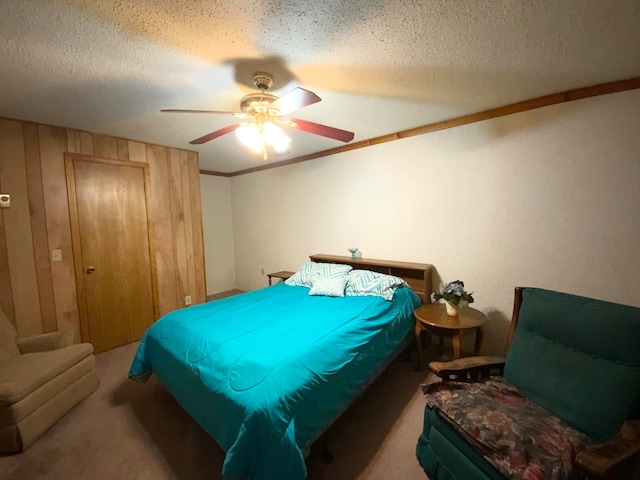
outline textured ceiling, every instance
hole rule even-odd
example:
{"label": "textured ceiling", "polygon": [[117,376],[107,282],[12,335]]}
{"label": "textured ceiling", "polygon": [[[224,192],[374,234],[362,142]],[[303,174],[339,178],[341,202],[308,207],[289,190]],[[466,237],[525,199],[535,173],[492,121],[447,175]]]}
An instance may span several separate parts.
{"label": "textured ceiling", "polygon": [[[159,113],[162,108],[205,109],[238,111],[240,97],[252,91],[251,76],[256,71],[268,71],[275,76],[271,92],[280,96],[298,86],[314,91],[323,101],[295,112],[296,117],[353,131],[357,141],[555,92],[640,76],[640,2],[636,0],[501,0],[363,1],[215,0],[1,0],[0,5],[0,116],[36,121],[197,150],[204,169],[231,172],[264,164],[264,160],[240,145],[232,133],[197,147],[187,142],[236,121],[230,116]],[[270,156],[269,163],[338,146],[342,143],[300,131],[287,130],[293,141],[288,156]]]}

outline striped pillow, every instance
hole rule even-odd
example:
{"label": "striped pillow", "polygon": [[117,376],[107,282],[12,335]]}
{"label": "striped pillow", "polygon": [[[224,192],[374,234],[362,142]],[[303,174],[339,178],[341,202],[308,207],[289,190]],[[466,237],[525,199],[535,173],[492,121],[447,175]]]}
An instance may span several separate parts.
{"label": "striped pillow", "polygon": [[336,297],[345,297],[345,289],[347,281],[347,276],[345,273],[344,275],[331,277],[317,277],[314,281],[308,295],[320,295]]}
{"label": "striped pillow", "polygon": [[319,263],[319,276],[322,278],[329,278],[346,277],[347,275],[353,268],[349,265],[340,264],[324,263]]}
{"label": "striped pillow", "polygon": [[396,289],[408,285],[405,281],[398,277],[365,270],[354,270],[348,273],[348,279],[345,291],[345,296],[378,296],[383,298],[388,301],[392,300]]}
{"label": "striped pillow", "polygon": [[284,283],[290,286],[302,286],[311,288],[314,280],[319,277],[324,278],[332,278],[346,276],[349,271],[353,268],[348,265],[325,263],[309,262],[305,263],[298,271],[288,279]]}
{"label": "striped pillow", "polygon": [[296,272],[296,273],[287,279],[284,283],[290,286],[296,286],[311,287],[313,278],[317,275],[316,274],[318,264],[310,261],[301,266]]}

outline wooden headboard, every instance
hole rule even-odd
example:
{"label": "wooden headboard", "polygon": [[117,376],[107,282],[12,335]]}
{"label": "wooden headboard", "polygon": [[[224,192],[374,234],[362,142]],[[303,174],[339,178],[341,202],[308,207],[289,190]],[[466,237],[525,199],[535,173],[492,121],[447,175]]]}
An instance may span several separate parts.
{"label": "wooden headboard", "polygon": [[419,295],[423,303],[428,302],[432,289],[432,272],[433,266],[429,264],[403,262],[383,260],[364,258],[354,259],[348,256],[341,256],[321,254],[316,254],[309,257],[313,262],[336,263],[351,265],[355,269],[363,269],[396,276],[404,279],[414,292]]}

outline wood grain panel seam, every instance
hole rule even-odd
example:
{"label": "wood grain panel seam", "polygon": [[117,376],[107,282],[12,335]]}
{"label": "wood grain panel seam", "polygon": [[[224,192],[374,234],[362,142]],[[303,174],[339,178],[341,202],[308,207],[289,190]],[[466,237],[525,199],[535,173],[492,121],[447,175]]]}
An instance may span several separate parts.
{"label": "wood grain panel seam", "polygon": [[46,208],[47,218],[47,230],[49,249],[62,249],[63,257],[61,262],[50,263],[54,285],[54,294],[56,309],[56,316],[59,329],[69,330],[73,332],[75,343],[81,339],[81,327],[77,286],[77,280],[75,272],[72,240],[71,236],[70,215],[65,164],[66,147],[68,143],[65,129],[61,127],[54,127],[38,124],[45,203],[50,208]]}
{"label": "wood grain panel seam", "polygon": [[11,281],[15,319],[19,336],[28,336],[42,333],[42,318],[38,294],[38,286],[33,245],[32,223],[24,218],[30,218],[30,210],[23,122],[2,121],[0,143],[0,162],[2,162],[2,178],[13,197],[13,204],[11,208],[3,211],[8,264]]}
{"label": "wood grain panel seam", "polygon": [[177,304],[181,309],[185,304],[185,293],[188,289],[187,267],[186,260],[186,237],[184,229],[184,206],[182,203],[182,173],[180,163],[180,152],[176,149],[169,149],[168,154],[169,165],[168,166],[169,188],[169,193],[171,213],[172,231],[174,243],[174,264],[176,279]]}
{"label": "wood grain panel seam", "polygon": [[[49,258],[46,209],[42,179],[41,163],[42,159],[37,125],[30,125],[34,129],[35,137],[33,144],[34,159],[30,160],[27,155],[29,151],[28,140],[28,132],[29,124],[22,123],[25,157],[25,167],[27,171],[27,189],[30,208],[37,208],[31,203],[41,200],[42,218],[42,225],[35,225],[34,212],[30,210],[30,216],[32,232],[32,244],[34,260],[36,264],[36,275],[43,333],[54,332],[58,330],[55,299],[53,288],[53,280]],[[46,255],[46,261],[38,267],[38,253],[37,244],[40,240],[36,238],[40,226],[43,230]],[[33,163],[37,177],[31,183],[29,179],[30,163]],[[47,298],[47,293],[50,293],[50,298]],[[45,289],[50,291],[45,293]],[[67,144],[69,139],[67,135]]]}
{"label": "wood grain panel seam", "polygon": [[190,186],[189,163],[189,157],[187,152],[179,152],[182,189],[182,200],[183,210],[185,243],[186,249],[187,275],[187,293],[191,298],[196,297],[197,302],[196,287],[196,282],[194,258],[193,229],[193,215],[191,211],[191,195]]}
{"label": "wood grain panel seam", "polygon": [[151,190],[151,213],[154,219],[154,237],[158,240],[155,244],[156,256],[156,270],[158,274],[159,306],[161,314],[167,313],[176,309],[177,291],[175,279],[175,245],[173,237],[173,227],[170,198],[169,167],[169,148],[149,145],[146,148],[147,162],[150,166]]}
{"label": "wood grain panel seam", "polygon": [[192,154],[188,154],[191,209],[192,214],[198,220],[192,223],[193,242],[194,252],[194,264],[196,279],[196,303],[202,303],[206,302],[206,274],[204,246],[204,234],[201,204],[201,196],[199,172],[199,156],[196,152]]}
{"label": "wood grain panel seam", "polygon": [[4,272],[7,281],[5,285],[2,298],[4,303],[1,306],[3,310],[7,309],[5,314],[17,331],[17,323],[15,319],[15,308],[13,302],[13,296],[11,284],[11,272],[9,268],[8,255],[8,251],[6,243],[6,235],[4,225],[4,220],[2,211],[0,211],[0,257],[3,261],[0,265],[2,268],[0,272]]}
{"label": "wood grain panel seam", "polygon": [[157,254],[154,227],[154,219],[152,214],[151,195],[151,185],[150,166],[146,164],[143,170],[144,176],[145,198],[147,218],[147,226],[149,241],[148,245],[149,247],[150,269],[152,284],[152,290],[154,313],[154,319],[157,320],[161,315],[161,311],[159,297],[159,288],[156,258]]}
{"label": "wood grain panel seam", "polygon": [[75,180],[74,158],[78,154],[71,154],[67,153],[65,155],[65,171],[67,183],[67,191],[69,210],[72,249],[73,253],[74,273],[76,281],[76,292],[81,338],[83,342],[91,342],[90,322],[89,322],[83,271],[83,259],[82,244],[79,233],[79,217],[77,209],[77,196]]}
{"label": "wood grain panel seam", "polygon": [[129,149],[128,140],[122,139],[116,137],[117,159],[123,161],[130,161],[129,154]]}

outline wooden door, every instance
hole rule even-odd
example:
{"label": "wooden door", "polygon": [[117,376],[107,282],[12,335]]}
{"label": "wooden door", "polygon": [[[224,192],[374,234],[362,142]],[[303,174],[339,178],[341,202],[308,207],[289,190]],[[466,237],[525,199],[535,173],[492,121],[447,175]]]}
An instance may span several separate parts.
{"label": "wooden door", "polygon": [[148,164],[103,160],[77,155],[66,155],[66,165],[75,268],[78,287],[78,296],[83,341],[92,343],[97,353],[138,340],[157,317],[157,288],[155,280],[155,265],[150,232],[148,201]]}

